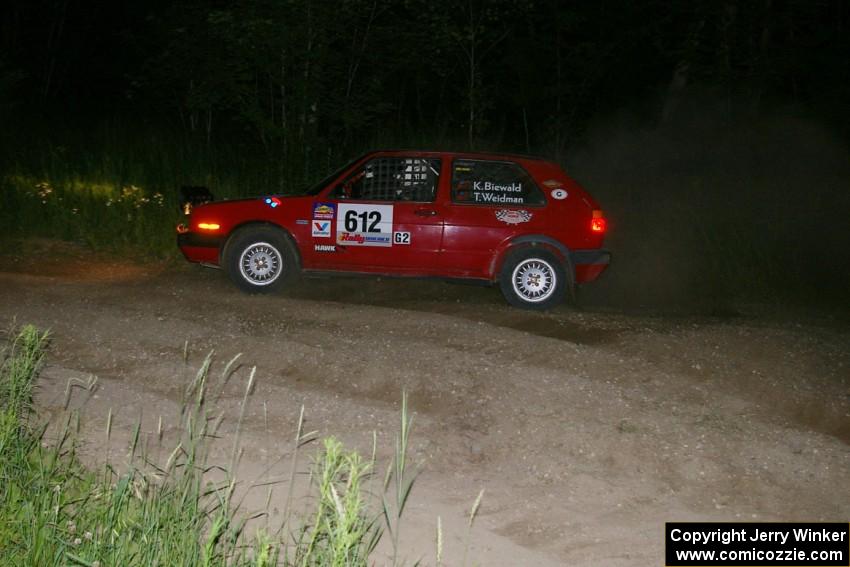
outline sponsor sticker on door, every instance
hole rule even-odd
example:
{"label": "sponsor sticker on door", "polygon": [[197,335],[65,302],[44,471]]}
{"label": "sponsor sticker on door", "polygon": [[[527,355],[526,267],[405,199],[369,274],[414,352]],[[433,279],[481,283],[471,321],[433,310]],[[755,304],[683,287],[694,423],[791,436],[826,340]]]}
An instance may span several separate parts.
{"label": "sponsor sticker on door", "polygon": [[532,213],[526,210],[499,209],[495,214],[496,218],[500,221],[510,225],[518,224],[528,222],[530,221],[533,215]]}
{"label": "sponsor sticker on door", "polygon": [[336,205],[333,203],[315,203],[313,209],[313,219],[327,219],[332,220],[335,215],[335,209]]}
{"label": "sponsor sticker on door", "polygon": [[329,238],[331,235],[331,220],[318,220],[314,219],[312,222],[312,237],[318,237]]}
{"label": "sponsor sticker on door", "polygon": [[391,247],[393,242],[393,205],[339,204],[336,222],[337,243],[349,246],[370,246]]}

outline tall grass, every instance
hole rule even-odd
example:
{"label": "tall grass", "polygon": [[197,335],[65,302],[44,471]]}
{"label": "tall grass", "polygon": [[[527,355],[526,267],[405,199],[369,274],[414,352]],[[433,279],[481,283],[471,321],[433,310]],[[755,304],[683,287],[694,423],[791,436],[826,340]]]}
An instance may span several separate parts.
{"label": "tall grass", "polygon": [[178,189],[187,184],[208,186],[218,198],[232,198],[275,193],[293,193],[344,161],[348,156],[332,157],[314,164],[312,177],[306,180],[299,164],[288,163],[260,148],[249,149],[224,142],[212,145],[185,137],[179,129],[169,131],[162,127],[137,127],[124,123],[80,128],[30,129],[19,125],[0,132],[0,238],[41,236],[79,241],[95,249],[116,250],[163,257],[175,253],[174,227],[181,217],[178,211]]}
{"label": "tall grass", "polygon": [[253,538],[242,538],[243,523],[229,504],[232,482],[213,485],[205,478],[209,425],[203,400],[203,379],[196,382],[193,403],[184,415],[183,437],[164,465],[141,467],[138,427],[132,441],[128,470],[119,474],[109,462],[98,473],[84,469],[75,457],[74,443],[66,426],[55,445],[47,443],[42,431],[26,425],[32,416],[29,401],[47,336],[29,325],[21,330],[7,352],[0,376],[3,394],[0,433],[0,470],[3,480],[0,490],[0,555],[11,565],[255,565],[275,564],[279,548],[261,533]]}
{"label": "tall grass", "polygon": [[[235,498],[237,482],[231,472],[238,466],[241,419],[254,382],[253,371],[245,391],[242,414],[237,424],[230,469],[209,462],[210,443],[217,437],[221,419],[214,419],[209,404],[211,354],[186,388],[181,426],[182,436],[161,464],[144,452],[140,425],[136,427],[130,440],[129,459],[121,472],[108,460],[99,471],[84,468],[76,457],[70,420],[55,442],[48,443],[43,429],[33,424],[32,388],[44,355],[47,335],[28,325],[19,331],[3,352],[0,370],[0,555],[5,565],[153,566],[157,565],[210,566],[367,566],[385,530],[384,518],[392,533],[393,564],[398,564],[399,523],[415,477],[405,470],[410,423],[405,396],[402,408],[402,426],[386,485],[394,481],[393,504],[376,505],[369,487],[376,459],[365,460],[332,437],[324,440],[312,467],[312,509],[302,518],[289,512],[297,469],[293,461],[284,522],[276,532],[263,528],[250,535],[246,528],[249,518],[241,508],[241,501]],[[291,453],[295,459],[299,448],[314,435],[302,432],[303,410]],[[107,445],[112,438],[111,413],[105,432]],[[226,379],[231,370],[229,364],[222,376]]]}

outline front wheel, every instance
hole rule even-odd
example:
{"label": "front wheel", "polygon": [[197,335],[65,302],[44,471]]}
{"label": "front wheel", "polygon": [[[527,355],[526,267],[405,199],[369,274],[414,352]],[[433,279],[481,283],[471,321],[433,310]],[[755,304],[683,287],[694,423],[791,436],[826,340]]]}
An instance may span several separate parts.
{"label": "front wheel", "polygon": [[250,293],[270,293],[279,290],[292,280],[299,270],[299,265],[296,250],[290,239],[278,229],[267,227],[244,228],[232,237],[224,252],[224,267],[231,280],[243,291]]}
{"label": "front wheel", "polygon": [[499,281],[500,288],[507,301],[515,307],[532,310],[546,310],[554,307],[563,301],[565,292],[571,285],[571,281],[561,261],[553,254],[545,250],[537,249],[523,249],[512,253],[507,257],[500,272]]}

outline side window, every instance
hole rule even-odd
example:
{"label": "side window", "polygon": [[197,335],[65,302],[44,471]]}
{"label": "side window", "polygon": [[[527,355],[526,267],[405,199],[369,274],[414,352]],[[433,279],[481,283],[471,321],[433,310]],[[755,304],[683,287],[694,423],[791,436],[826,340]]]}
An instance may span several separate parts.
{"label": "side window", "polygon": [[374,158],[359,168],[331,192],[331,197],[341,199],[430,202],[434,200],[439,179],[440,159],[404,157]]}
{"label": "side window", "polygon": [[483,205],[541,205],[546,203],[545,197],[531,177],[524,169],[515,163],[490,161],[470,160],[454,160],[452,171],[452,201],[456,203]]}

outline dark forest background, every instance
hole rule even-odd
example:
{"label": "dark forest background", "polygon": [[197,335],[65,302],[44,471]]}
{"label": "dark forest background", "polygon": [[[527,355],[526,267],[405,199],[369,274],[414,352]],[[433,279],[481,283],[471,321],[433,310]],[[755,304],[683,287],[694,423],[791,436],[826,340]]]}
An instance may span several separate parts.
{"label": "dark forest background", "polygon": [[[0,108],[4,201],[0,217],[9,232],[57,233],[99,245],[111,237],[89,237],[108,224],[101,213],[87,213],[100,196],[118,204],[128,186],[146,203],[159,199],[172,206],[179,184],[206,184],[220,196],[294,192],[364,149],[379,147],[448,148],[536,153],[559,161],[602,202],[611,219],[610,244],[616,260],[597,291],[611,301],[674,302],[679,298],[714,305],[730,297],[848,301],[850,184],[850,6],[839,0],[612,1],[564,2],[541,0],[486,1],[286,0],[91,2],[68,0],[11,0],[3,8],[0,42]],[[26,183],[78,200],[96,227],[53,210],[49,227],[24,210]],[[137,247],[172,248],[165,213],[122,238]]]}

